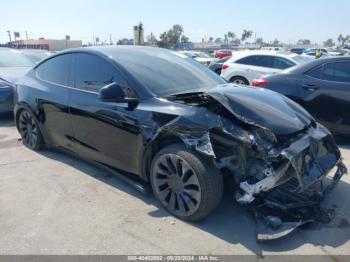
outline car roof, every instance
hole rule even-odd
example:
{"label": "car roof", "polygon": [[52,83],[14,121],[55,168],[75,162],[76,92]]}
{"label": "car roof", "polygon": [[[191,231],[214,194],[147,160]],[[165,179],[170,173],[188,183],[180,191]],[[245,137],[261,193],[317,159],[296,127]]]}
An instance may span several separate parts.
{"label": "car roof", "polygon": [[313,60],[309,62],[299,65],[296,66],[285,70],[284,72],[292,74],[298,74],[303,73],[313,68],[323,64],[325,63],[332,62],[345,61],[343,60],[350,61],[350,56],[331,56],[329,57],[322,57],[318,59]]}
{"label": "car roof", "polygon": [[276,56],[292,58],[293,57],[298,56],[298,55],[289,51],[284,51],[266,50],[244,50],[240,51],[237,51],[232,53],[232,58],[229,60],[236,61],[244,57],[250,56],[253,55],[259,55]]}

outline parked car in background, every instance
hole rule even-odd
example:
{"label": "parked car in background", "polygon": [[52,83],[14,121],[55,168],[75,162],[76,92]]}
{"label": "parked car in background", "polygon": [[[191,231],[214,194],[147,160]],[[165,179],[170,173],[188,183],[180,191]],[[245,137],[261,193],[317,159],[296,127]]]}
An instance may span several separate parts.
{"label": "parked car in background", "polygon": [[328,193],[347,171],[342,162],[340,152],[328,130],[316,122],[303,108],[287,98],[269,90],[263,91],[229,84],[213,72],[187,57],[165,49],[148,47],[107,46],[75,49],[54,55],[35,66],[17,85],[15,99],[15,121],[24,145],[33,150],[40,150],[45,146],[63,149],[111,169],[117,169],[130,177],[140,179],[151,184],[155,196],[163,207],[175,216],[188,221],[196,221],[206,218],[219,204],[223,195],[224,177],[231,178],[232,184],[225,184],[236,189],[235,199],[239,204],[247,205],[270,226],[273,222],[269,236],[258,234],[258,239],[268,239],[277,238],[289,233],[299,226],[317,219],[322,192],[320,187],[313,186],[320,182],[333,170],[335,179],[324,190]]}
{"label": "parked car in background", "polygon": [[217,58],[221,58],[219,59],[226,57],[228,57],[232,55],[232,51],[230,50],[216,50],[214,53],[214,57]]}
{"label": "parked car in background", "polygon": [[317,51],[320,51],[321,57],[328,56],[329,56],[329,55],[328,51],[324,48],[313,48],[309,49],[305,49],[303,53],[305,55],[313,57],[316,57]]}
{"label": "parked car in background", "polygon": [[230,57],[225,57],[223,58],[213,62],[211,62],[210,66],[209,64],[209,69],[210,69],[219,75],[221,74],[221,70],[223,65]]}
{"label": "parked car in background", "polygon": [[212,57],[204,52],[198,51],[178,51],[181,53],[185,55],[194,59],[200,63],[206,66],[209,66],[210,64],[211,63],[217,60],[217,59]]}
{"label": "parked car in background", "polygon": [[285,51],[287,50],[283,47],[279,46],[265,46],[260,48],[262,49],[260,50],[269,51]]}
{"label": "parked car in background", "polygon": [[303,54],[304,50],[305,52],[305,48],[294,48],[290,49],[290,52],[300,55]]}
{"label": "parked car in background", "polygon": [[222,67],[221,76],[228,81],[241,85],[251,85],[253,79],[257,78],[260,74],[276,73],[288,68],[307,62],[311,60],[308,56],[300,56],[296,54],[290,52],[270,51],[269,50],[265,51],[258,50],[256,51],[242,51],[234,52],[231,58],[224,63]]}
{"label": "parked car in background", "polygon": [[278,74],[264,76],[253,81],[253,86],[266,88],[280,93],[292,99],[300,104],[316,118],[320,122],[326,126],[331,130],[335,132],[350,135],[350,57],[343,57],[330,57],[318,59],[306,64],[289,69]]}
{"label": "parked car in background", "polygon": [[34,64],[37,63],[53,54],[54,53],[46,50],[34,49],[21,49],[21,52],[31,60]]}
{"label": "parked car in background", "polygon": [[349,54],[348,50],[344,49],[330,48],[327,49],[329,55],[332,56],[340,56],[347,55]]}
{"label": "parked car in background", "polygon": [[22,51],[17,50],[8,48],[0,48],[0,113],[5,113],[12,112],[13,108],[13,96],[14,86],[17,81],[27,73],[29,69],[33,66],[34,62],[25,55],[24,55]]}

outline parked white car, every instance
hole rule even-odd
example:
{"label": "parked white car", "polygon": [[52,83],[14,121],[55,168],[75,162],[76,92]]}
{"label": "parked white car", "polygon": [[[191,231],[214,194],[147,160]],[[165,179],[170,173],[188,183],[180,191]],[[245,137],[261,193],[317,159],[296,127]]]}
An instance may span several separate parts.
{"label": "parked white car", "polygon": [[185,55],[194,59],[200,63],[206,66],[208,66],[213,62],[219,60],[215,58],[214,58],[203,52],[199,51],[180,51],[180,53]]}
{"label": "parked white car", "polygon": [[263,74],[269,74],[276,73],[288,68],[313,60],[312,57],[305,56],[301,56],[294,53],[288,52],[275,51],[267,50],[255,50],[253,51],[242,51],[234,52],[231,58],[224,63],[222,67],[221,76],[228,81],[231,82],[242,85],[251,85],[253,80],[257,78]]}

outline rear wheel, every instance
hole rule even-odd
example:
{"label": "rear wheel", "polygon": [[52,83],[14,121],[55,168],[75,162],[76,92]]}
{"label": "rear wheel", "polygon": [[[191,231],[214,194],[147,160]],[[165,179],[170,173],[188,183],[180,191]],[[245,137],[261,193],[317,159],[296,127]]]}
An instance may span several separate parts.
{"label": "rear wheel", "polygon": [[190,221],[197,221],[202,219],[209,215],[209,213],[215,209],[221,200],[223,192],[223,183],[221,173],[217,170],[212,162],[196,152],[188,150],[180,144],[176,144],[162,149],[153,159],[151,170],[151,183],[155,195],[165,209],[166,209],[172,214],[182,219]]}
{"label": "rear wheel", "polygon": [[23,110],[19,113],[18,122],[18,128],[22,139],[22,143],[27,147],[33,150],[39,151],[40,150],[44,147],[44,142],[37,122],[33,115],[29,111],[25,110]]}
{"label": "rear wheel", "polygon": [[232,77],[230,80],[230,82],[235,84],[242,85],[249,85],[249,81],[246,78],[238,76],[234,76],[236,77]]}

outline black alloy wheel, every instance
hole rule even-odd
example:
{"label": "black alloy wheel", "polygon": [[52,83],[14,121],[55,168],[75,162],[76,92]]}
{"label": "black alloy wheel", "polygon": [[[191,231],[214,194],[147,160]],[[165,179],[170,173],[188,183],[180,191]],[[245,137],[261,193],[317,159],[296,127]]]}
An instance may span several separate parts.
{"label": "black alloy wheel", "polygon": [[22,110],[20,113],[18,120],[18,126],[19,132],[21,136],[23,144],[29,148],[33,150],[38,150],[42,149],[43,145],[43,141],[40,130],[35,119],[34,118],[31,113],[26,110]]}

